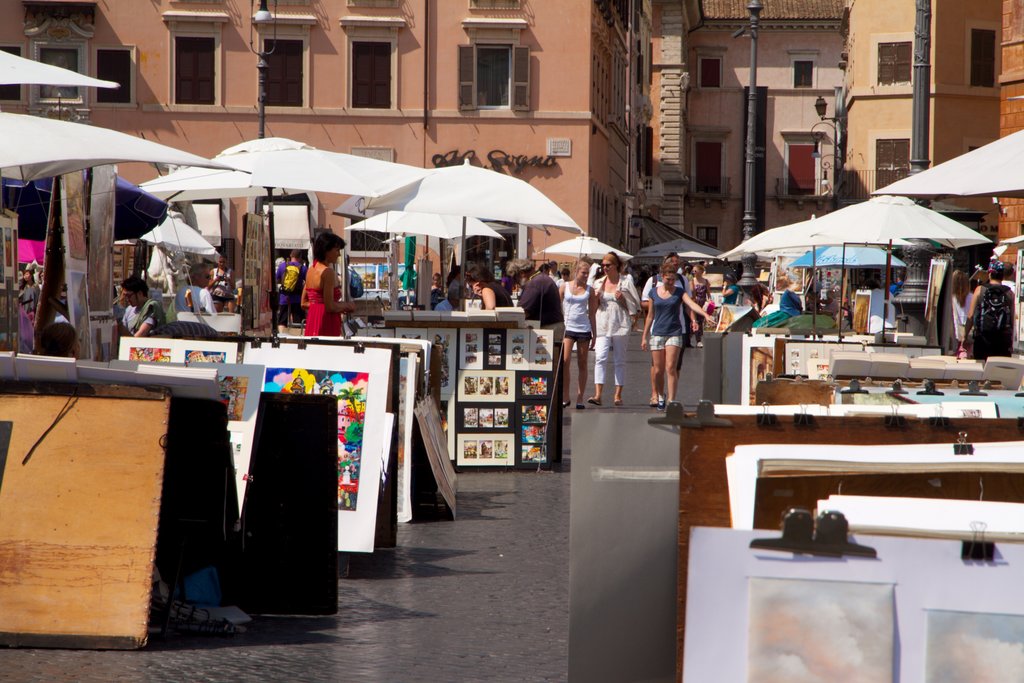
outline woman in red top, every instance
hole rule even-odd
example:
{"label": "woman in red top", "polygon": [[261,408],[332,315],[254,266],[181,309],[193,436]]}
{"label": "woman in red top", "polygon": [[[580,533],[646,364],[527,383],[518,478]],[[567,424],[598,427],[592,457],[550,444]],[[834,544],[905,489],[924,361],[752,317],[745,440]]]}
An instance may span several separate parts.
{"label": "woman in red top", "polygon": [[313,245],[314,262],[307,272],[305,287],[302,294],[302,307],[308,311],[304,335],[309,336],[342,336],[341,314],[355,311],[354,303],[341,300],[342,292],[334,267],[345,244],[344,240],[331,232],[322,232],[316,238]]}

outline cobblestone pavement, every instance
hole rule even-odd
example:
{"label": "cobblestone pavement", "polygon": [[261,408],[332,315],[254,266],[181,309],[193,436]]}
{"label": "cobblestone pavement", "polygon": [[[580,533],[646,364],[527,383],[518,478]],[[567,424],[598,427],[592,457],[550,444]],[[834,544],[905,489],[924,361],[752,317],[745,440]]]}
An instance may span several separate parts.
{"label": "cobblestone pavement", "polygon": [[[320,617],[257,617],[245,633],[229,638],[186,636],[154,637],[142,651],[0,650],[0,681],[170,681],[559,681],[567,679],[568,653],[570,423],[575,409],[566,410],[565,461],[552,472],[467,472],[459,475],[458,520],[399,525],[398,547],[352,557],[348,577],[339,581],[339,614]],[[649,413],[648,354],[640,351],[638,334],[630,342],[624,408],[602,407],[600,411],[639,410]],[[701,388],[701,351],[690,349],[686,354],[679,397],[688,405],[695,404]]]}

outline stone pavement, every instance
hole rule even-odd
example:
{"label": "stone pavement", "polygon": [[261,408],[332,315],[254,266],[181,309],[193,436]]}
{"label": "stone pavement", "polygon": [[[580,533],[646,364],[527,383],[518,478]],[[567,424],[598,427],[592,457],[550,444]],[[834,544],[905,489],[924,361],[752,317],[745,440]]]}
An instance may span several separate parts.
{"label": "stone pavement", "polygon": [[[552,472],[464,472],[459,475],[458,520],[399,525],[398,547],[352,557],[348,576],[339,581],[339,614],[316,617],[256,617],[244,633],[231,638],[173,635],[163,640],[156,635],[142,651],[0,650],[0,681],[162,682],[199,681],[562,681],[567,679],[569,607],[569,468],[572,460],[569,427],[575,409],[566,410],[565,461]],[[639,351],[639,334],[631,337],[623,408],[603,407],[601,411],[654,411],[647,406],[649,354]],[[702,380],[701,351],[689,348],[685,355],[679,396],[687,406],[696,405]]]}

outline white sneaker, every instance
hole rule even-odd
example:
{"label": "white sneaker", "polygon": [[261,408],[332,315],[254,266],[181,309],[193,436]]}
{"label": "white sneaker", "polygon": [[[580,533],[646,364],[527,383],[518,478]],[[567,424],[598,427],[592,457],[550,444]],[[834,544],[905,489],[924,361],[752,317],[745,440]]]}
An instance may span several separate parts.
{"label": "white sneaker", "polygon": [[703,346],[704,346],[702,341],[698,341],[696,346],[698,347],[696,348],[703,348]]}

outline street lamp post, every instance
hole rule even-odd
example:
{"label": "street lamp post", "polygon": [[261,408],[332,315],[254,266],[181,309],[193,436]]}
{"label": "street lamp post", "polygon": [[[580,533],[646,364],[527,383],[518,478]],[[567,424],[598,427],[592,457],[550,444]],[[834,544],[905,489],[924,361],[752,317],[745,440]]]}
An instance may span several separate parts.
{"label": "street lamp post", "polygon": [[[756,234],[755,193],[756,158],[757,102],[757,46],[759,23],[759,16],[763,6],[760,0],[750,0],[747,5],[750,16],[750,25],[748,30],[751,42],[749,86],[747,96],[747,122],[745,144],[745,165],[744,210],[742,220],[743,241],[747,241]],[[757,259],[756,254],[751,253],[744,256],[742,260],[743,268],[742,276],[737,284],[742,289],[748,291],[759,283],[755,275]]]}
{"label": "street lamp post", "polygon": [[832,208],[837,210],[842,179],[844,156],[841,149],[845,133],[845,117],[840,112],[839,97],[837,88],[837,115],[831,117],[827,117],[827,103],[823,96],[818,96],[814,103],[814,108],[820,120],[810,127],[815,141],[815,157],[821,159],[820,145],[826,134],[822,132],[813,130],[819,126],[825,126],[832,129],[832,162],[822,161],[822,171],[826,172],[830,167],[833,171],[832,186]]}

